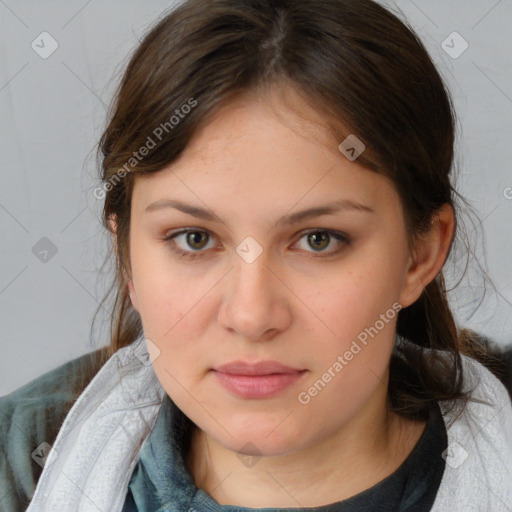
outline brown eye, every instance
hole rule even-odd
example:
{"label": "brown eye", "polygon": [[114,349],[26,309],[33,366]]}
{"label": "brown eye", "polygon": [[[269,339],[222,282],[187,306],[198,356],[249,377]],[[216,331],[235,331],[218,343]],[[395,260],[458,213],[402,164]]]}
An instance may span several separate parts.
{"label": "brown eye", "polygon": [[209,241],[210,237],[207,232],[198,230],[183,230],[170,235],[164,238],[164,241],[170,245],[170,248],[182,258],[187,258],[192,259],[203,256],[207,251],[203,250]]}
{"label": "brown eye", "polygon": [[328,246],[330,239],[330,235],[326,232],[319,231],[317,232],[313,232],[307,235],[308,242],[313,248],[321,250]]}
{"label": "brown eye", "polygon": [[[343,233],[330,230],[314,230],[304,234],[298,242],[299,246],[301,241],[304,238],[307,242],[306,247],[298,247],[308,252],[314,252],[319,253],[319,255],[332,255],[343,249],[346,246],[350,245],[351,241],[349,237]],[[334,240],[339,249],[334,248],[334,250],[323,250],[330,246]]]}
{"label": "brown eye", "polygon": [[[213,241],[208,231],[188,229],[177,232],[164,238],[165,242],[169,243],[171,250],[179,255],[180,258],[193,259],[203,257],[208,255],[209,251],[206,250],[208,242]],[[318,229],[307,232],[295,244],[299,244],[303,239],[307,241],[307,247],[299,247],[306,252],[318,253],[318,257],[327,256],[331,256],[336,254],[352,243],[351,239],[344,233],[331,230],[322,230]],[[334,241],[338,247],[330,250],[324,250]]]}
{"label": "brown eye", "polygon": [[186,243],[192,248],[198,250],[204,248],[208,239],[207,233],[198,231],[191,231],[186,234]]}

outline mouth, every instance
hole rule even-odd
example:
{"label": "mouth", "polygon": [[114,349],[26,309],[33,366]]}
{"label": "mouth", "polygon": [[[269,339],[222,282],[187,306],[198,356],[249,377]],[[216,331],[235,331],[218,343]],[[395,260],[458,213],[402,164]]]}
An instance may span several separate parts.
{"label": "mouth", "polygon": [[288,388],[302,378],[308,371],[298,369],[273,361],[265,361],[251,364],[239,361],[237,361],[211,369],[221,385],[232,394],[238,397],[249,399],[259,399],[272,397]]}

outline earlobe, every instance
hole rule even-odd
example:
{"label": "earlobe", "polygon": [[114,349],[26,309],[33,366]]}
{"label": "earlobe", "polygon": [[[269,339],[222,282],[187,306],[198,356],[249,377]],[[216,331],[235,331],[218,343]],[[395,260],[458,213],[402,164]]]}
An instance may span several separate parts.
{"label": "earlobe", "polygon": [[441,270],[445,262],[449,252],[455,231],[455,216],[452,208],[449,204],[445,204],[433,215],[431,226],[428,232],[418,237],[415,243],[414,256],[411,257],[409,266],[400,298],[400,303],[404,308],[414,303],[420,296],[424,289],[438,274]]}
{"label": "earlobe", "polygon": [[[123,269],[123,276],[127,284],[131,301],[133,306],[135,310],[139,311],[138,308],[138,304],[135,290],[134,288],[132,279],[129,279],[125,269]],[[115,215],[109,218],[109,223],[111,231],[112,241],[114,248],[114,252],[117,253],[117,218]]]}
{"label": "earlobe", "polygon": [[136,292],[133,283],[131,279],[127,282],[130,298],[133,306],[136,311],[139,312],[139,310]]}

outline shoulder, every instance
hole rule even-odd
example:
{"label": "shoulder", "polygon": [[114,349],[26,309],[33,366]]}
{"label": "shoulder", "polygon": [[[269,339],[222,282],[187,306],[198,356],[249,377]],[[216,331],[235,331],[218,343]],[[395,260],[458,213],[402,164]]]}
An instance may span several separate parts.
{"label": "shoulder", "polygon": [[442,455],[446,462],[445,469],[433,511],[450,510],[454,512],[465,512],[469,510],[509,510],[503,507],[505,503],[512,510],[512,488],[510,484],[512,480],[512,402],[505,386],[497,377],[482,364],[475,359],[462,355],[463,390],[470,393],[470,400],[462,407],[450,407],[451,404],[440,402],[448,437],[448,447]]}
{"label": "shoulder", "polygon": [[0,397],[0,428],[4,431],[19,414],[27,419],[42,419],[41,412],[53,414],[64,404],[73,402],[106,360],[106,346],[89,353],[85,354],[41,375],[9,394]]}
{"label": "shoulder", "polygon": [[[476,442],[488,437],[484,434],[496,429],[496,435],[492,440],[496,443],[504,442],[510,450],[512,446],[512,401],[506,387],[500,379],[480,362],[466,355],[461,355],[463,367],[463,390],[469,393],[470,398],[463,410],[461,417],[462,423],[469,428],[478,428],[481,439],[475,438]],[[452,413],[453,420],[457,420],[459,416]]]}
{"label": "shoulder", "polygon": [[57,435],[61,425],[74,402],[94,375],[100,369],[106,358],[106,346],[74,359],[36,378],[7,395],[0,397],[0,510],[7,512],[24,510],[32,496],[43,467],[46,456]]}
{"label": "shoulder", "polygon": [[461,355],[463,366],[463,383],[465,391],[470,391],[473,398],[486,400],[490,402],[490,406],[501,409],[503,408],[507,411],[506,405],[511,405],[512,401],[507,389],[502,380],[501,380],[485,366],[474,358],[465,355]]}

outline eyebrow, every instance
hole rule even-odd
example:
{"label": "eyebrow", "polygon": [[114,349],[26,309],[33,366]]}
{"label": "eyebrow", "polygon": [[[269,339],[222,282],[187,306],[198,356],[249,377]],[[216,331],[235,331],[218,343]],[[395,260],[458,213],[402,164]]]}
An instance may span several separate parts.
{"label": "eyebrow", "polygon": [[[376,213],[373,209],[366,205],[349,199],[341,199],[326,204],[316,206],[283,216],[277,223],[279,225],[289,225],[297,223],[307,219],[323,215],[334,214],[346,210],[358,211],[364,213]],[[208,210],[198,206],[188,204],[178,200],[162,199],[149,204],[144,210],[144,214],[168,208],[173,208],[193,216],[204,220],[218,223],[222,221],[215,215]]]}

